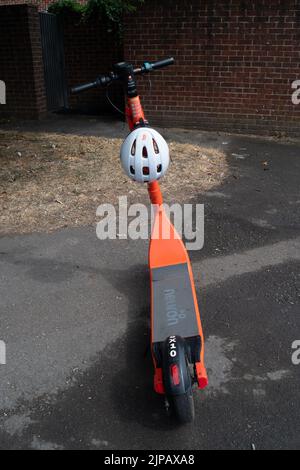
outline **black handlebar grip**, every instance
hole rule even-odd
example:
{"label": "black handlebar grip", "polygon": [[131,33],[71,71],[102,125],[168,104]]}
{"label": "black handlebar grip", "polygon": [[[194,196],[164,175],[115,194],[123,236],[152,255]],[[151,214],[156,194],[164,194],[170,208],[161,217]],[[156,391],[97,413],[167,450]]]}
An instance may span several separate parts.
{"label": "black handlebar grip", "polygon": [[152,69],[157,69],[161,68],[174,64],[175,61],[173,57],[166,59],[152,63]]}
{"label": "black handlebar grip", "polygon": [[77,86],[73,87],[71,90],[72,93],[77,93],[88,90],[97,86],[98,86],[98,82],[96,81],[94,82],[92,82]]}

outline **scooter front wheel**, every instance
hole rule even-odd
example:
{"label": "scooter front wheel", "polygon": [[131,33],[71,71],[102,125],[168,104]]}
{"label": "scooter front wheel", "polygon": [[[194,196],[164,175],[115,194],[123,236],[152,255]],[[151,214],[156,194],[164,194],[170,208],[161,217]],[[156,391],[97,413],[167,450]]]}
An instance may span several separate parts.
{"label": "scooter front wheel", "polygon": [[188,424],[193,422],[195,418],[195,413],[194,400],[193,396],[192,391],[179,395],[173,395],[168,398],[171,413],[176,419],[180,424]]}

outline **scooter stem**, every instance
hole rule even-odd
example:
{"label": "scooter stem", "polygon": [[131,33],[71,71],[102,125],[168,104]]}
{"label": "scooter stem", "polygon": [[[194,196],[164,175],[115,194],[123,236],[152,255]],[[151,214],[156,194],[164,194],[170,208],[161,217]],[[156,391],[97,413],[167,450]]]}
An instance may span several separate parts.
{"label": "scooter stem", "polygon": [[152,205],[161,206],[163,203],[163,199],[160,187],[158,181],[155,181],[148,184],[148,191],[150,199]]}

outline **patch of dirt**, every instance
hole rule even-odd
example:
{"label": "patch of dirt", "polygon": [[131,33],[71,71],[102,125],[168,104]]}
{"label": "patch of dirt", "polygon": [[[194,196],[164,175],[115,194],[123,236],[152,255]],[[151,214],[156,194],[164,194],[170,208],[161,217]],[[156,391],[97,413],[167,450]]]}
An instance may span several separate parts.
{"label": "patch of dirt", "polygon": [[[96,209],[100,204],[109,202],[117,205],[119,196],[127,195],[130,202],[148,202],[147,190],[146,186],[130,181],[123,172],[119,160],[119,150],[122,140],[58,134],[0,131],[0,234],[23,233],[38,231],[52,231],[62,227],[86,225],[96,223]],[[162,181],[162,190],[166,197],[166,202],[187,202],[195,195],[219,185],[222,180],[228,176],[228,169],[225,154],[218,150],[194,145],[169,142],[171,155],[171,164],[167,175]]]}

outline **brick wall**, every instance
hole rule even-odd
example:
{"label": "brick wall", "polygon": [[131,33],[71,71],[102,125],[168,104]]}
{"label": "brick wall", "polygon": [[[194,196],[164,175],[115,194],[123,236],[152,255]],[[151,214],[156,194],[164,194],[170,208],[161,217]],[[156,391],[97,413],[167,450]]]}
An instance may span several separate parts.
{"label": "brick wall", "polygon": [[[75,13],[71,13],[63,18],[64,43],[66,76],[68,90],[73,86],[86,82],[93,81],[99,74],[107,72],[111,70],[113,64],[121,60],[123,56],[123,47],[116,34],[108,29],[107,25],[101,23],[98,18],[93,18],[87,21],[81,21],[79,16]],[[77,95],[69,95],[69,106],[73,109],[90,112],[106,112],[112,109],[107,100],[104,89],[93,89]],[[119,106],[122,106],[123,100],[120,85],[115,84],[110,87],[109,95],[114,103]]]}
{"label": "brick wall", "polygon": [[286,132],[291,135],[300,135],[300,106],[292,103],[292,82],[300,77],[300,0],[185,0],[148,0],[137,12],[125,17],[124,58],[138,64],[147,59],[154,60],[174,55],[177,64],[162,72],[156,72],[151,75],[152,87],[149,87],[147,78],[138,79],[148,117],[154,122],[162,124],[242,132],[261,133]]}
{"label": "brick wall", "polygon": [[[50,4],[55,2],[57,0],[0,0],[0,6],[3,5],[10,5],[29,4],[37,6],[40,12],[41,11],[48,9],[47,8]],[[86,3],[87,0],[75,0],[79,3],[83,3],[82,4]]]}
{"label": "brick wall", "polygon": [[40,28],[38,11],[35,6],[19,5],[17,6],[0,6],[0,79],[6,83],[6,105],[0,105],[0,116],[13,116],[25,118],[40,118],[46,113],[46,101],[44,85],[42,54],[40,39]]}
{"label": "brick wall", "polygon": [[39,10],[45,10],[49,4],[53,2],[53,0],[7,0],[0,0],[0,6],[3,5],[11,5],[28,4],[37,6]]}

